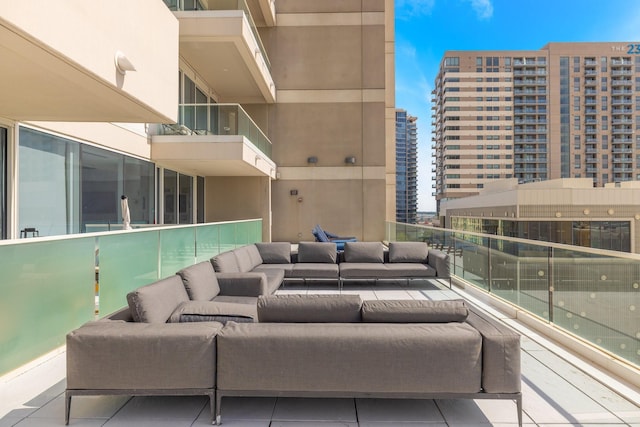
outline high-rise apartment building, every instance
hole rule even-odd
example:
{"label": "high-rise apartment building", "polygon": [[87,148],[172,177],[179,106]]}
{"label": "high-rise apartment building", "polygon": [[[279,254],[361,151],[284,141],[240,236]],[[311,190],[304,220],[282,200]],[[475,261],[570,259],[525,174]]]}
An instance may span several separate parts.
{"label": "high-rise apartment building", "polygon": [[264,240],[312,240],[311,228],[318,223],[330,230],[368,240],[382,240],[385,220],[395,217],[394,1],[322,2],[314,0],[246,0],[232,1],[180,0],[119,0],[89,5],[79,2],[5,2],[0,5],[0,220],[3,239],[19,238],[25,229],[46,236],[112,229],[122,222],[119,211],[121,194],[128,197],[133,227],[156,224],[176,224],[262,218]]}
{"label": "high-rise apartment building", "polygon": [[433,162],[436,172],[433,185],[438,206],[440,201],[474,195],[490,180],[516,177],[520,183],[559,178],[591,178],[595,186],[602,187],[605,183],[640,180],[640,49],[637,43],[549,43],[540,50],[504,51],[447,51],[442,60],[433,93]]}
{"label": "high-rise apartment building", "polygon": [[396,109],[396,221],[406,223],[416,223],[417,219],[417,118],[408,114],[406,110]]}

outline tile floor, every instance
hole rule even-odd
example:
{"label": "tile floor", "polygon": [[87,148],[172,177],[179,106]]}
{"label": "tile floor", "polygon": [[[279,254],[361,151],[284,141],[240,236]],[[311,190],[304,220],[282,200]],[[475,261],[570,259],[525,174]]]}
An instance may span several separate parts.
{"label": "tile floor", "polygon": [[[223,399],[222,422],[225,427],[392,427],[473,427],[495,426],[508,427],[517,425],[516,407],[512,401],[478,400],[439,400],[256,398],[228,398]],[[631,426],[640,427],[640,394],[545,339],[512,319],[487,308],[492,313],[522,333],[522,353],[524,425],[544,427],[584,426],[589,427]],[[65,352],[60,349],[25,368],[0,378],[0,426],[41,427],[64,425]],[[138,427],[201,426],[210,425],[208,399],[201,397],[75,397],[73,401],[70,426]],[[465,297],[481,307],[483,305],[464,292],[434,284],[347,285],[342,292],[360,294],[363,299],[442,299]],[[283,293],[337,293],[335,287],[291,285],[278,292]],[[623,391],[628,398],[623,398],[616,390]]]}

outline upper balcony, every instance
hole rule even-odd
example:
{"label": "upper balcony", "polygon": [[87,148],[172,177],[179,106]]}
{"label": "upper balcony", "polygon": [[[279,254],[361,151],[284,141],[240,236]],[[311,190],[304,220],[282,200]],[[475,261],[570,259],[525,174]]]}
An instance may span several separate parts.
{"label": "upper balcony", "polygon": [[[113,1],[90,3],[74,2],[0,2],[0,92],[2,96],[0,115],[16,121],[39,120],[47,121],[136,122],[170,122],[176,120],[176,102],[175,95],[178,91],[178,22],[161,2]],[[150,35],[149,28],[163,28]]]}
{"label": "upper balcony", "polygon": [[152,136],[151,158],[161,164],[203,176],[268,176],[275,179],[276,166],[271,157],[271,142],[239,104],[184,104],[179,107],[179,123],[175,125],[159,125],[151,130]]}
{"label": "upper balcony", "polygon": [[276,103],[276,89],[271,73],[269,59],[254,21],[253,14],[261,17],[261,22],[274,22],[275,17],[263,12],[263,6],[271,11],[272,3],[265,0],[253,0],[253,9],[243,0],[225,0],[212,2],[179,0],[164,0],[179,21],[179,46],[180,56],[185,59],[217,94],[221,102],[254,103]]}

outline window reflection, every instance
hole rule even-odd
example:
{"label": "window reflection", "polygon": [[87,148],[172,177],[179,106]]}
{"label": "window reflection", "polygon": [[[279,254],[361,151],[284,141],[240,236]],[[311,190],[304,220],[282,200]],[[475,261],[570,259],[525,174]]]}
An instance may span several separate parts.
{"label": "window reflection", "polygon": [[631,252],[630,221],[521,221],[474,218],[452,217],[452,224],[453,229],[542,241],[616,251]]}

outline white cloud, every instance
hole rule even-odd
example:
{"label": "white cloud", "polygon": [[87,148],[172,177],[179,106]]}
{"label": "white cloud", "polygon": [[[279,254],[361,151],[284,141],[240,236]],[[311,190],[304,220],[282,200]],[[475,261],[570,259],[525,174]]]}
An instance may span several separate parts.
{"label": "white cloud", "polygon": [[479,19],[483,20],[490,19],[493,15],[493,7],[492,0],[467,0],[470,2],[471,6],[476,13]]}
{"label": "white cloud", "polygon": [[435,4],[435,0],[396,0],[395,9],[396,16],[398,19],[407,20],[419,16],[430,15]]}

